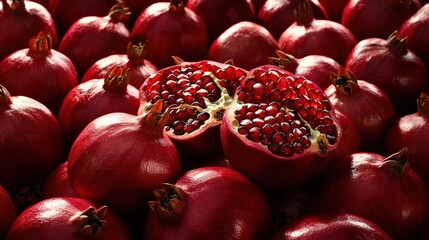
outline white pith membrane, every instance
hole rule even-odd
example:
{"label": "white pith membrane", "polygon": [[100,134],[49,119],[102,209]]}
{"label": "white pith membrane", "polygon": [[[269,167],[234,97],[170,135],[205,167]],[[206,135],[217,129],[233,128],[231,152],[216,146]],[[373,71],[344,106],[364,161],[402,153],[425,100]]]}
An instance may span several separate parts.
{"label": "white pith membrane", "polygon": [[337,128],[331,116],[331,106],[328,99],[324,94],[322,90],[313,83],[301,77],[283,76],[275,70],[272,69],[268,70],[255,70],[253,75],[248,77],[242,86],[237,89],[236,102],[230,112],[235,115],[231,123],[232,128],[242,135],[253,142],[258,143],[266,147],[270,152],[283,157],[290,157],[296,154],[309,153],[313,154],[326,155],[332,145],[336,143],[338,134]]}

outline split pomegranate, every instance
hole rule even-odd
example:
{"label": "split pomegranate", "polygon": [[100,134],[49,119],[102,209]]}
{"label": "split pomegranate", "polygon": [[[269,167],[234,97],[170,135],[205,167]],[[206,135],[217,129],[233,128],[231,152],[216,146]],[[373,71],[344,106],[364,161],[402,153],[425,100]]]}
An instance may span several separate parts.
{"label": "split pomegranate", "polygon": [[131,36],[134,42],[146,42],[147,54],[147,59],[153,63],[158,68],[162,68],[173,65],[172,56],[177,56],[188,61],[195,61],[200,60],[205,56],[208,46],[208,34],[206,25],[199,15],[186,7],[183,0],[170,0],[170,2],[160,2],[152,4],[141,13],[137,19],[132,29]]}
{"label": "split pomegranate", "polygon": [[330,76],[340,68],[340,64],[331,58],[325,56],[319,55],[309,55],[302,58],[297,58],[289,54],[283,52],[279,50],[276,50],[277,57],[269,57],[269,62],[274,65],[278,66],[298,76],[302,76],[310,80],[316,84],[322,89],[326,89],[331,83]]}
{"label": "split pomegranate", "polygon": [[426,143],[429,143],[429,139],[426,137],[429,132],[429,97],[425,94],[423,92],[417,100],[417,106],[418,110],[415,113],[403,116],[396,121],[394,125],[389,130],[385,139],[385,154],[391,154],[398,151],[404,147],[408,147],[408,160],[412,169],[414,169],[429,187],[429,162],[426,157],[428,153],[426,147]]}
{"label": "split pomegranate", "polygon": [[359,42],[352,51],[349,56],[344,67],[348,69],[359,79],[363,79],[379,87],[390,99],[398,115],[403,115],[415,112],[415,101],[421,92],[425,91],[427,86],[427,72],[424,64],[416,54],[406,48],[406,36],[399,36],[396,31],[386,40],[375,38],[366,39]]}
{"label": "split pomegranate", "polygon": [[350,30],[359,41],[368,38],[379,38],[386,39],[394,31],[400,28],[400,26],[418,10],[422,6],[418,0],[350,0],[344,8],[341,23]]}
{"label": "split pomegranate", "polygon": [[50,34],[45,32],[41,32],[30,40],[29,47],[15,52],[4,59],[0,64],[0,76],[1,74],[0,84],[7,88],[12,95],[20,95],[32,98],[40,102],[49,108],[52,113],[56,114],[64,98],[70,90],[78,84],[78,79],[76,70],[73,64],[69,58],[60,52],[52,49],[52,39]]}
{"label": "split pomegranate", "polygon": [[270,235],[271,221],[270,209],[266,199],[262,192],[255,184],[233,169],[221,167],[204,167],[189,171],[184,174],[173,184],[165,183],[154,193],[156,200],[149,202],[150,208],[145,225],[144,238],[148,240],[175,239],[268,239]]}
{"label": "split pomegranate", "polygon": [[107,16],[102,17],[92,16],[85,17],[78,20],[67,30],[59,46],[59,51],[63,53],[71,59],[77,69],[79,80],[87,70],[98,60],[113,54],[125,53],[127,46],[131,39],[129,30],[127,28],[124,23],[128,20],[130,13],[129,8],[125,6],[123,2],[117,2],[110,10]]}
{"label": "split pomegranate", "polygon": [[63,146],[63,142],[61,128],[56,118],[48,108],[36,100],[23,96],[11,96],[4,86],[0,86],[0,184],[10,192],[16,192],[21,188],[43,179],[62,162]]}
{"label": "split pomegranate", "polygon": [[333,21],[340,23],[341,23],[342,15],[344,8],[348,2],[348,0],[318,0],[320,3],[325,9],[328,15],[328,18]]}
{"label": "split pomegranate", "polygon": [[207,54],[207,59],[213,60],[219,62],[224,62],[230,60],[232,60],[236,66],[249,70],[258,66],[263,65],[268,63],[268,57],[273,56],[278,48],[277,42],[270,32],[262,26],[253,22],[243,21],[233,25],[222,33],[211,45]]}
{"label": "split pomegranate", "polygon": [[139,103],[138,89],[128,84],[128,70],[123,71],[120,66],[112,66],[103,78],[92,79],[73,88],[67,95],[62,103],[57,117],[63,132],[66,146],[70,147],[81,132],[91,121],[103,115],[114,112],[122,112],[136,115],[140,104]]}
{"label": "split pomegranate", "polygon": [[296,14],[296,21],[283,32],[279,38],[278,42],[280,50],[299,58],[309,55],[321,55],[329,57],[343,65],[349,53],[356,44],[356,40],[352,33],[345,26],[333,21],[314,18],[312,7],[307,0],[299,4],[295,12]]}
{"label": "split pomegranate", "polygon": [[292,223],[290,226],[286,226],[275,233],[271,240],[295,240],[304,239],[308,240],[331,239],[360,239],[383,240],[391,240],[392,238],[380,227],[367,219],[352,214],[344,213],[333,213],[329,214],[320,214],[318,215],[314,214],[305,216]]}
{"label": "split pomegranate", "polygon": [[101,59],[94,63],[86,72],[81,81],[84,82],[94,79],[99,78],[103,78],[110,69],[116,65],[120,66],[124,69],[128,69],[128,84],[129,84],[139,89],[142,84],[146,78],[153,74],[158,70],[150,61],[146,60],[146,51],[145,44],[134,44],[130,42],[127,47],[127,54],[115,54]]}
{"label": "split pomegranate", "polygon": [[28,47],[28,40],[37,35],[41,31],[48,32],[52,37],[52,46],[55,48],[58,44],[57,34],[54,21],[50,13],[40,4],[32,1],[14,0],[9,5],[8,0],[1,0],[2,6],[0,9],[0,47],[0,61],[10,54],[18,50]]}
{"label": "split pomegranate", "polygon": [[26,240],[39,239],[54,240],[58,239],[71,240],[107,239],[116,240],[126,240],[133,239],[131,232],[121,217],[111,210],[106,206],[102,206],[81,198],[50,198],[37,203],[30,207],[20,214],[11,227],[6,240]]}
{"label": "split pomegranate", "polygon": [[160,99],[164,102],[163,107],[163,113],[168,108],[172,109],[165,128],[166,136],[167,134],[180,151],[181,155],[189,159],[201,158],[207,156],[211,156],[221,152],[219,127],[226,107],[231,103],[231,99],[237,87],[245,77],[247,73],[246,71],[228,64],[223,64],[211,61],[202,61],[198,62],[182,62],[177,65],[162,69],[155,74],[146,79],[140,89],[141,105],[143,107],[148,103],[153,104]]}
{"label": "split pomegranate", "polygon": [[75,141],[70,152],[68,162],[68,174],[73,189],[79,197],[96,201],[108,205],[123,215],[133,215],[139,217],[147,207],[144,203],[150,199],[151,193],[163,183],[172,181],[181,174],[181,161],[177,150],[171,141],[163,132],[164,126],[168,119],[168,113],[162,114],[162,101],[158,101],[154,104],[146,106],[146,111],[138,116],[125,113],[111,113],[100,117],[88,124]]}
{"label": "split pomegranate", "polygon": [[221,141],[224,152],[232,167],[241,172],[263,186],[278,189],[284,189],[301,185],[312,179],[323,171],[331,162],[330,154],[341,141],[342,130],[336,119],[334,111],[328,98],[316,84],[300,76],[296,77],[289,74],[284,70],[271,65],[264,65],[250,71],[247,77],[237,90],[232,103],[225,113],[221,126]]}
{"label": "split pomegranate", "polygon": [[57,197],[77,197],[77,196],[72,188],[67,172],[68,161],[65,161],[53,171],[51,173],[44,182],[42,192],[42,198],[47,199]]}
{"label": "split pomegranate", "polygon": [[335,109],[335,115],[337,119],[338,123],[339,123],[343,130],[342,139],[339,143],[336,149],[331,153],[331,157],[337,160],[347,156],[347,155],[355,153],[360,151],[360,136],[358,131],[353,121],[349,117],[345,115],[341,112]]}
{"label": "split pomegranate", "polygon": [[382,228],[394,239],[423,239],[424,230],[428,221],[428,210],[429,198],[428,191],[423,181],[412,169],[407,159],[407,148],[401,150],[387,157],[378,154],[366,152],[361,152],[350,155],[338,161],[320,178],[316,187],[315,203],[317,203],[316,212],[337,212],[354,214],[365,218],[373,222]]}
{"label": "split pomegranate", "polygon": [[385,135],[396,119],[396,114],[392,103],[383,91],[375,85],[363,80],[357,80],[353,73],[340,67],[338,75],[332,77],[333,84],[328,87],[325,91],[334,108],[348,117],[354,124],[359,133],[360,139],[360,147],[362,151],[371,151],[381,153]]}
{"label": "split pomegranate", "polygon": [[8,192],[4,189],[2,185],[0,185],[0,239],[4,239],[5,238],[10,227],[15,220],[17,216],[13,202]]}

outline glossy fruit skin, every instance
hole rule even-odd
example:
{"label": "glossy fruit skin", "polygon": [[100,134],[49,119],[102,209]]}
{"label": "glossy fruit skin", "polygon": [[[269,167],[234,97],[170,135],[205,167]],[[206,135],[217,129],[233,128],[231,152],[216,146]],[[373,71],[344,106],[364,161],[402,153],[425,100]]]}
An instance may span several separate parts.
{"label": "glossy fruit skin", "polygon": [[386,232],[377,225],[366,219],[352,214],[344,213],[333,213],[329,214],[319,215],[311,214],[303,217],[281,229],[272,236],[271,240],[283,240],[306,239],[310,240],[323,239],[361,239],[384,240],[388,240],[392,239]]}
{"label": "glossy fruit skin", "polygon": [[185,173],[175,182],[173,186],[180,189],[180,193],[183,201],[178,202],[177,208],[173,207],[174,215],[156,215],[156,208],[149,212],[145,224],[145,239],[211,239],[215,238],[222,239],[266,239],[270,236],[271,220],[271,215],[267,200],[260,189],[256,185],[241,174],[236,171],[229,168],[221,167],[204,167],[191,170]]}
{"label": "glossy fruit skin", "polygon": [[43,184],[42,193],[42,198],[45,199],[56,197],[77,197],[71,185],[68,175],[67,171],[68,161],[65,161],[53,171],[51,173],[46,179]]}
{"label": "glossy fruit skin", "polygon": [[55,49],[58,45],[58,39],[54,21],[50,13],[41,5],[32,1],[19,0],[16,8],[12,9],[8,0],[1,0],[2,6],[0,9],[0,46],[8,46],[0,48],[0,61],[4,59],[8,55],[18,50],[23,49],[28,47],[28,42],[32,37],[37,35],[41,31],[45,31],[50,33],[52,37],[52,44]]}
{"label": "glossy fruit skin", "polygon": [[16,219],[17,215],[13,201],[11,197],[7,191],[0,184],[0,238],[3,239],[5,238],[10,227],[14,221]]}
{"label": "glossy fruit skin", "polygon": [[275,55],[275,50],[279,49],[277,42],[270,32],[265,28],[260,25],[253,22],[243,21],[233,25],[223,32],[211,45],[207,54],[206,58],[214,61],[221,62],[232,60],[236,66],[249,70],[258,66],[263,65],[268,63],[268,57]]}
{"label": "glossy fruit skin", "polygon": [[[90,207],[96,208],[100,205],[81,198],[65,198],[52,198],[44,200],[33,205],[20,214],[12,226],[6,239],[9,240],[20,240],[41,239],[52,240],[56,239],[75,240],[94,239],[94,237],[87,232],[85,233],[80,230],[81,226],[73,222],[74,218],[79,215]],[[130,231],[124,221],[113,210],[109,209],[103,219],[107,224],[103,231],[98,232],[97,239],[116,239],[126,240],[133,239]]]}
{"label": "glossy fruit skin", "polygon": [[146,43],[147,51],[148,52],[147,59],[153,63],[159,69],[173,65],[172,56],[177,56],[187,61],[196,61],[200,60],[205,56],[208,46],[208,35],[207,28],[203,20],[195,12],[179,4],[175,5],[177,1],[172,0],[171,2],[161,2],[155,3],[146,8],[139,16],[136,21],[131,32],[132,41]]}

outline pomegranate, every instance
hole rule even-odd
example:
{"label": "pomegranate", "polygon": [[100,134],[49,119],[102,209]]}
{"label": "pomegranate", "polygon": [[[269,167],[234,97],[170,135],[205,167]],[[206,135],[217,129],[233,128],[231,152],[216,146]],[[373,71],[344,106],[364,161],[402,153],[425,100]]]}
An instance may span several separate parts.
{"label": "pomegranate", "polygon": [[78,84],[78,79],[76,70],[73,64],[69,58],[60,52],[52,49],[52,39],[49,33],[41,32],[30,40],[29,47],[15,52],[4,59],[0,64],[0,76],[1,74],[0,84],[7,88],[12,95],[20,95],[32,98],[40,102],[49,108],[52,113],[56,114],[64,98],[70,90]]}
{"label": "pomegranate", "polygon": [[[257,16],[258,21],[268,30],[277,40],[283,32],[291,25],[295,22],[295,15],[294,11],[304,0],[267,0],[261,8]],[[311,5],[316,19],[328,19],[328,16],[324,7],[320,4],[318,0],[310,0],[309,2]]]}
{"label": "pomegranate", "polygon": [[271,220],[269,205],[262,191],[252,182],[236,171],[229,168],[219,167],[204,167],[185,172],[174,184],[166,183],[162,184],[161,188],[153,192],[157,200],[149,202],[150,209],[145,225],[145,239],[149,240],[154,239],[227,239],[266,239],[270,236]]}
{"label": "pomegranate", "polygon": [[328,87],[325,92],[335,109],[347,116],[354,124],[359,133],[360,139],[360,147],[362,151],[382,152],[382,148],[385,135],[396,119],[396,114],[392,103],[383,91],[375,85],[366,81],[357,79],[351,71],[340,68],[338,75],[334,75],[332,79],[333,84]]}
{"label": "pomegranate", "polygon": [[359,41],[368,38],[379,38],[386,39],[392,32],[396,30],[421,7],[421,5],[418,0],[350,0],[344,8],[341,23],[350,30]]}
{"label": "pomegranate", "polygon": [[368,219],[381,227],[394,239],[422,239],[424,229],[428,221],[428,210],[429,198],[428,191],[423,181],[410,167],[407,158],[407,149],[403,148],[398,152],[386,157],[375,153],[363,152],[352,154],[336,162],[319,180],[314,202],[318,204],[315,208],[315,212],[337,212],[354,214]]}
{"label": "pomegranate", "polygon": [[292,223],[291,225],[286,226],[275,233],[271,240],[293,240],[304,239],[308,240],[329,239],[360,239],[383,240],[391,240],[392,238],[382,229],[377,225],[370,221],[362,217],[346,213],[332,213],[330,214],[318,214],[320,215],[313,214],[305,216]]}
{"label": "pomegranate", "polygon": [[285,30],[278,39],[279,49],[298,58],[301,58],[308,55],[321,55],[329,57],[343,65],[349,53],[356,44],[356,40],[352,33],[344,26],[334,21],[319,19],[314,19],[312,7],[307,0],[300,4],[299,4],[295,12],[296,14],[296,21]]}
{"label": "pomegranate", "polygon": [[104,239],[124,240],[133,239],[130,230],[121,217],[111,210],[106,206],[102,206],[81,198],[50,198],[37,203],[30,207],[20,214],[11,227],[6,240],[19,240],[42,239],[50,240],[59,239],[69,240]]}
{"label": "pomegranate", "polygon": [[161,115],[162,101],[157,101],[154,105],[147,105],[147,110],[142,114],[138,116],[125,113],[111,113],[100,117],[88,124],[78,137],[72,146],[68,160],[68,174],[73,189],[79,197],[96,201],[108,205],[123,215],[135,215],[140,216],[147,207],[144,203],[150,199],[152,192],[164,182],[172,181],[181,174],[181,161],[176,148],[167,136],[163,134],[163,129],[168,117],[168,113]]}
{"label": "pomegranate", "polygon": [[429,133],[429,97],[425,94],[423,92],[417,100],[417,106],[418,110],[415,113],[403,116],[397,120],[387,133],[385,144],[385,154],[391,154],[398,151],[404,147],[408,147],[408,160],[412,169],[416,171],[419,175],[426,183],[429,187],[429,163],[426,159],[427,152],[425,147],[423,147],[429,140],[426,133]]}
{"label": "pomegranate", "polygon": [[33,183],[22,188],[16,193],[12,195],[12,198],[14,202],[15,208],[19,216],[25,209],[42,200],[42,188],[43,186],[42,181],[38,180]]}
{"label": "pomegranate", "polygon": [[134,24],[137,18],[146,8],[155,3],[166,1],[164,0],[143,0],[145,1],[139,0],[122,0],[130,7],[131,13],[131,17],[130,19],[132,24]]}
{"label": "pomegranate", "polygon": [[32,1],[14,0],[9,5],[8,0],[1,0],[2,6],[0,9],[0,47],[0,61],[10,54],[18,50],[28,47],[28,40],[42,31],[48,32],[52,37],[52,44],[54,48],[58,45],[57,33],[53,19],[50,13],[40,4]]}
{"label": "pomegranate", "polygon": [[340,64],[331,58],[325,56],[319,55],[309,55],[302,58],[297,58],[289,54],[283,52],[279,50],[276,50],[277,57],[269,57],[269,62],[274,65],[278,66],[285,69],[290,72],[298,76],[302,76],[310,80],[316,84],[322,89],[326,89],[331,83],[330,76],[340,68]]}
{"label": "pomegranate", "polygon": [[0,238],[3,239],[5,238],[10,227],[15,220],[17,216],[13,202],[8,192],[4,189],[2,185],[0,185]]}
{"label": "pomegranate", "polygon": [[51,173],[44,182],[42,192],[42,198],[46,199],[50,198],[59,197],[77,197],[77,196],[71,186],[67,171],[68,161],[65,161],[53,171]]}
{"label": "pomegranate", "polygon": [[363,79],[379,87],[390,99],[394,107],[397,114],[401,116],[415,111],[415,99],[427,88],[427,74],[425,66],[418,56],[408,49],[405,42],[406,36],[400,36],[395,32],[386,40],[375,38],[366,39],[359,42],[352,51],[349,56],[345,65],[358,79]]}
{"label": "pomegranate", "polygon": [[172,108],[169,118],[165,127],[166,134],[175,144],[183,157],[187,159],[203,158],[207,156],[211,156],[221,152],[219,127],[226,107],[230,104],[232,96],[236,88],[245,77],[247,73],[246,71],[228,64],[223,64],[211,61],[201,61],[199,62],[183,62],[173,66],[162,69],[155,74],[146,79],[140,89],[141,106],[143,107],[148,103],[152,104],[161,99],[163,100],[163,113],[168,108]]}
{"label": "pomegranate", "polygon": [[347,155],[355,153],[360,151],[360,136],[358,131],[353,121],[349,117],[345,115],[341,112],[335,109],[335,115],[339,123],[343,130],[342,140],[339,143],[337,148],[332,152],[331,157],[337,160],[347,156]]}
{"label": "pomegranate", "polygon": [[88,81],[92,79],[103,78],[110,69],[116,65],[120,66],[124,69],[128,69],[128,84],[129,84],[139,89],[142,84],[146,78],[153,74],[158,70],[150,61],[146,60],[146,51],[145,44],[134,44],[130,42],[127,47],[127,54],[117,54],[111,55],[101,59],[96,62],[87,70],[82,79],[82,83]]}
{"label": "pomegranate", "polygon": [[61,128],[57,120],[47,107],[35,100],[24,96],[11,96],[8,91],[4,87],[0,85],[0,178],[0,184],[10,192],[14,192],[25,186],[29,185],[38,180],[44,179],[51,171],[61,163],[63,151],[63,140],[61,132]]}
{"label": "pomegranate", "polygon": [[208,46],[208,34],[206,25],[199,15],[186,7],[183,0],[170,0],[170,2],[160,2],[152,4],[141,13],[137,19],[132,29],[131,36],[134,42],[146,42],[147,54],[147,59],[153,63],[157,68],[162,68],[173,65],[172,56],[176,56],[189,61],[195,61],[200,60],[205,56]]}
{"label": "pomegranate", "polygon": [[273,56],[278,48],[277,42],[270,32],[262,26],[253,22],[243,21],[233,25],[222,33],[211,45],[206,57],[208,59],[220,62],[224,62],[231,59],[236,66],[249,70],[258,66],[263,65],[268,63],[268,57]]}
{"label": "pomegranate", "polygon": [[136,115],[139,107],[139,102],[138,89],[128,84],[128,71],[123,71],[120,66],[114,66],[105,74],[104,78],[94,79],[78,85],[69,92],[62,103],[57,118],[61,126],[64,136],[66,148],[69,149],[77,137],[85,127],[93,120],[103,115],[114,112],[122,112]]}
{"label": "pomegranate", "polygon": [[237,89],[233,101],[226,111],[221,126],[221,141],[224,152],[232,167],[255,181],[264,187],[279,189],[284,189],[302,185],[322,172],[331,162],[330,154],[341,141],[342,130],[336,119],[334,111],[328,98],[316,84],[300,76],[296,77],[277,67],[270,65],[264,65],[251,70],[247,77]]}
{"label": "pomegranate", "polygon": [[320,4],[324,7],[330,20],[340,23],[341,23],[342,15],[344,8],[348,2],[348,0],[319,0]]}
{"label": "pomegranate", "polygon": [[131,39],[129,30],[127,28],[124,23],[128,20],[130,13],[129,8],[125,6],[123,2],[117,2],[110,10],[107,16],[102,17],[94,16],[90,16],[79,19],[67,30],[59,46],[59,51],[63,53],[71,59],[77,69],[79,80],[87,70],[91,66],[98,60],[113,54],[125,53],[127,46]]}
{"label": "pomegranate", "polygon": [[208,30],[209,42],[213,41],[228,28],[236,23],[243,21],[255,21],[255,11],[251,0],[237,0],[233,1],[225,0],[187,0],[186,7],[193,11],[202,18]]}
{"label": "pomegranate", "polygon": [[429,26],[429,4],[427,3],[419,9],[416,13],[403,23],[399,29],[398,35],[406,37],[407,46],[425,62],[427,68],[429,68],[429,50],[427,47],[429,44],[429,38],[427,34],[427,30]]}
{"label": "pomegranate", "polygon": [[256,15],[257,15],[260,10],[266,1],[267,0],[252,0],[252,1]]}

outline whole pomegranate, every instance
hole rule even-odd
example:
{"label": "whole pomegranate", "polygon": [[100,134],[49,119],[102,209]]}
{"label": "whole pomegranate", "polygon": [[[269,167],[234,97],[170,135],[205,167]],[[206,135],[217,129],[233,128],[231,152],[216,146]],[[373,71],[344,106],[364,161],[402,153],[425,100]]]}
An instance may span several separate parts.
{"label": "whole pomegranate", "polygon": [[131,232],[121,217],[111,210],[106,206],[102,206],[81,198],[52,198],[41,201],[33,205],[20,214],[12,225],[8,234],[6,240],[28,240],[35,239],[56,240],[60,239],[67,240],[86,240],[95,239],[128,240],[133,239]]}
{"label": "whole pomegranate", "polygon": [[145,225],[145,234],[144,239],[150,240],[171,239],[238,239],[268,239],[271,226],[271,217],[269,205],[262,191],[251,181],[233,169],[221,167],[204,167],[185,172],[174,184],[166,183],[162,184],[161,188],[153,192],[157,200],[149,202],[150,209]]}
{"label": "whole pomegranate", "polygon": [[297,77],[280,68],[270,65],[264,65],[251,70],[244,81],[237,89],[233,101],[226,111],[221,126],[221,141],[223,150],[232,167],[265,187],[279,189],[284,189],[301,185],[315,177],[331,164],[330,154],[341,141],[342,129],[336,119],[334,111],[328,98],[316,84],[300,76]]}
{"label": "whole pomegranate", "polygon": [[154,105],[148,105],[144,113],[138,116],[125,113],[111,113],[100,117],[89,123],[77,138],[72,146],[68,160],[68,175],[72,186],[77,196],[108,205],[123,215],[128,215],[140,216],[147,207],[144,203],[150,199],[152,192],[164,182],[172,181],[181,174],[181,162],[179,154],[171,141],[163,132],[164,125],[168,119],[168,113],[161,115],[162,101],[157,101]]}
{"label": "whole pomegranate", "polygon": [[13,201],[11,197],[4,187],[0,184],[0,239],[4,239],[5,238],[10,227],[15,220],[17,216],[17,215]]}

